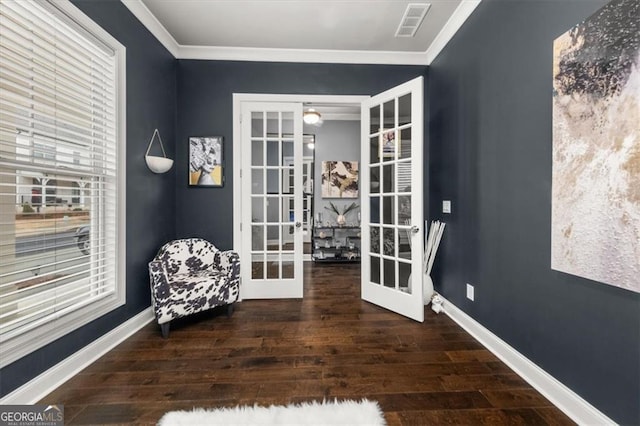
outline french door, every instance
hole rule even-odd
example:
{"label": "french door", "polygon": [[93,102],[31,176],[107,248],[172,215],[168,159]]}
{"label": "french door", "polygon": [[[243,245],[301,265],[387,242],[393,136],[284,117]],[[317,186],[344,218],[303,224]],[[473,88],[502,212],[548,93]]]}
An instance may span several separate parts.
{"label": "french door", "polygon": [[302,103],[245,102],[242,106],[241,118],[243,151],[241,168],[242,206],[241,212],[243,259],[248,259],[241,266],[241,296],[246,299],[265,298],[299,298],[303,297],[302,184]]}
{"label": "french door", "polygon": [[420,77],[363,101],[361,110],[362,202],[362,259],[361,294],[363,299],[418,321],[424,321],[424,310],[422,285],[423,265],[423,233],[421,228],[423,217],[423,79]]}

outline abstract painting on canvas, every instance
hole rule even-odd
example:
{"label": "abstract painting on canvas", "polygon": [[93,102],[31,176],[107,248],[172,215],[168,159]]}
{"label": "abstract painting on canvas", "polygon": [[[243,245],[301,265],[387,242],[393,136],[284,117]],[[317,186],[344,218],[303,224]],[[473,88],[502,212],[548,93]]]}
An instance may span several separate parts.
{"label": "abstract painting on canvas", "polygon": [[551,265],[552,269],[630,290],[640,293],[640,2],[636,0],[614,0],[584,21],[556,39],[554,43],[553,112],[552,241]]}

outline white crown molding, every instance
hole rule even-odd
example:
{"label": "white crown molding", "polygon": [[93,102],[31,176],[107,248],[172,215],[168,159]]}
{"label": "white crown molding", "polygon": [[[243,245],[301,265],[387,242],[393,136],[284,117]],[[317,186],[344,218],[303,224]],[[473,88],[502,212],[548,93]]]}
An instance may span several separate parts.
{"label": "white crown molding", "polygon": [[616,423],[545,371],[454,305],[449,301],[445,299],[443,305],[446,314],[496,356],[574,421],[580,425],[612,425]]}
{"label": "white crown molding", "polygon": [[154,319],[153,309],[149,307],[67,358],[4,397],[0,399],[0,405],[25,404],[34,404],[50,393],[99,358],[149,323]]}
{"label": "white crown molding", "polygon": [[407,65],[426,65],[426,56],[424,52],[366,51],[307,49],[244,48],[238,47],[190,46],[182,45],[180,48],[179,59],[217,60],[242,61],[275,62],[320,63],[380,64]]}
{"label": "white crown molding", "polygon": [[168,31],[151,12],[141,0],[120,0],[160,42],[175,58],[179,58],[180,46],[170,33]]}
{"label": "white crown molding", "polygon": [[462,0],[450,18],[436,37],[425,53],[427,65],[430,65],[436,58],[446,45],[454,36],[481,2],[483,0]]}
{"label": "white crown molding", "polygon": [[452,15],[429,48],[423,52],[377,51],[363,51],[308,49],[285,49],[205,46],[180,45],[141,0],[120,0],[160,42],[176,59],[217,60],[274,62],[315,63],[373,64],[402,65],[429,65],[433,61],[482,0],[462,0]]}

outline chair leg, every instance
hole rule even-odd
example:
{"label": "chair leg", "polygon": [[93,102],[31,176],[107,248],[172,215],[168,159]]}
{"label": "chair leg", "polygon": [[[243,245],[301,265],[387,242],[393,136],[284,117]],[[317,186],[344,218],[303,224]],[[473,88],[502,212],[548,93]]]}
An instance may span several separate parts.
{"label": "chair leg", "polygon": [[234,311],[234,303],[232,303],[227,305],[227,316],[229,319],[232,315]]}
{"label": "chair leg", "polygon": [[162,335],[163,338],[167,339],[169,335],[170,323],[171,322],[165,322],[167,323],[160,324]]}

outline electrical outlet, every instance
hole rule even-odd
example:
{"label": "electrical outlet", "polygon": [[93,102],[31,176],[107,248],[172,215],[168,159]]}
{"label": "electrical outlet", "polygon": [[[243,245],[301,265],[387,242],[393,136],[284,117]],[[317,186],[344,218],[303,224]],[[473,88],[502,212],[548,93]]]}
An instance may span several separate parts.
{"label": "electrical outlet", "polygon": [[451,201],[449,200],[443,200],[442,205],[442,212],[445,213],[451,213]]}
{"label": "electrical outlet", "polygon": [[467,283],[466,286],[466,296],[469,300],[474,301],[474,286],[471,286],[473,285]]}

